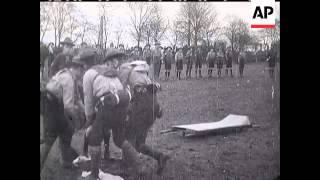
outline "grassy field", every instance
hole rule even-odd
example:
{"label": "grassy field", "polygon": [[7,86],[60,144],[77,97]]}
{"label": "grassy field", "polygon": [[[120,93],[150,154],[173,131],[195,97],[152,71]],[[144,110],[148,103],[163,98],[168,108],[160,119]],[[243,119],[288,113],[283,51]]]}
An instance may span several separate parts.
{"label": "grassy field", "polygon": [[[172,156],[161,177],[156,175],[157,161],[145,156],[140,157],[150,172],[145,179],[164,179],[173,180],[182,179],[186,180],[197,179],[238,180],[271,180],[280,175],[280,107],[279,66],[275,80],[270,80],[264,64],[249,64],[245,66],[243,79],[227,77],[207,79],[205,67],[202,73],[205,78],[185,80],[185,72],[181,73],[183,80],[178,81],[173,78],[174,73],[172,69],[170,81],[161,81],[162,89],[157,96],[164,109],[164,116],[156,121],[147,138],[147,143]],[[160,131],[175,125],[217,121],[223,118],[229,114],[248,115],[251,122],[259,127],[248,128],[241,131],[234,131],[226,133],[217,133],[199,137],[182,137],[180,133],[160,134]],[[41,175],[43,180],[80,179],[80,171],[72,172],[61,169],[59,163],[59,151],[56,143],[51,152]],[[82,132],[74,136],[72,144],[79,151],[82,144],[80,137]],[[114,156],[121,156],[119,151],[113,144],[112,149]],[[274,97],[272,100],[272,85],[274,89]],[[236,65],[233,72],[237,76]],[[160,72],[163,80],[165,72]]]}

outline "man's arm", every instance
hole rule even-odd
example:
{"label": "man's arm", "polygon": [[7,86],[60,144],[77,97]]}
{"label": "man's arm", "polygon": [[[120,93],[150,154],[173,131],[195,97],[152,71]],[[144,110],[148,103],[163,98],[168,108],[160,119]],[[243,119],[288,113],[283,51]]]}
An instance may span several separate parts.
{"label": "man's arm", "polygon": [[80,124],[76,122],[80,122],[82,121],[81,117],[81,113],[79,108],[77,108],[77,103],[75,97],[75,90],[76,86],[75,83],[71,77],[69,78],[66,77],[66,78],[61,79],[61,83],[63,94],[63,101],[65,113],[66,116],[70,126],[73,128],[80,128],[76,126]]}
{"label": "man's arm", "polygon": [[57,73],[59,71],[59,67],[62,60],[62,58],[61,54],[58,54],[54,59],[50,67],[50,72],[49,70],[50,74],[50,77],[54,76],[56,72]]}
{"label": "man's arm", "polygon": [[95,118],[94,103],[93,87],[92,85],[93,75],[91,70],[90,70],[86,72],[83,77],[83,84],[84,102],[84,106],[86,118],[86,127],[92,124]]}

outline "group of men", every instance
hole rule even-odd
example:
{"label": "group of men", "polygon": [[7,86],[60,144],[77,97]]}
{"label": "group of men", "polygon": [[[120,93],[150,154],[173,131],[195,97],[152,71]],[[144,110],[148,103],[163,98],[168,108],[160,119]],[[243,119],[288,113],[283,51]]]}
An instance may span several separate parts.
{"label": "group of men", "polygon": [[[145,46],[142,58],[139,54],[139,50],[137,46],[134,51],[130,55],[134,60],[141,59],[145,60],[151,67],[152,76],[158,79],[160,74],[161,64],[164,64],[165,72],[165,80],[168,80],[170,78],[171,64],[175,63],[176,78],[179,80],[181,79],[181,73],[183,69],[184,64],[186,64],[186,78],[189,79],[191,78],[191,71],[194,63],[196,77],[202,78],[202,65],[207,63],[208,71],[208,77],[213,77],[213,70],[216,64],[217,70],[217,76],[221,78],[221,71],[225,63],[226,67],[225,71],[227,76],[230,71],[230,76],[233,77],[232,67],[233,59],[233,55],[229,46],[225,53],[222,48],[217,48],[217,51],[213,48],[206,54],[200,46],[196,47],[194,46],[188,47],[186,53],[183,52],[183,48],[177,48],[175,53],[171,47],[166,47],[163,51],[159,43],[155,43],[155,49],[152,51],[149,44]],[[240,52],[238,59],[240,77],[243,77],[243,71],[245,63],[245,56],[244,52]]]}
{"label": "group of men", "polygon": [[149,70],[148,64],[142,61],[138,61],[126,62],[125,54],[121,51],[117,49],[109,49],[106,54],[101,63],[97,64],[96,58],[97,52],[90,48],[83,48],[73,57],[72,48],[74,45],[70,38],[66,38],[61,44],[63,48],[62,52],[56,56],[51,65],[48,81],[41,87],[40,94],[45,105],[44,110],[45,121],[44,124],[44,142],[40,148],[40,160],[41,170],[53,144],[58,136],[62,160],[62,166],[69,169],[75,167],[72,162],[78,157],[78,153],[71,147],[71,141],[73,133],[81,129],[85,129],[84,144],[82,155],[90,158],[90,167],[91,173],[87,178],[91,180],[95,180],[99,179],[99,172],[101,156],[101,149],[100,145],[104,141],[105,146],[104,159],[110,158],[109,149],[109,144],[110,132],[112,132],[113,139],[116,145],[122,149],[123,157],[123,164],[129,172],[138,173],[143,173],[144,169],[138,157],[139,152],[143,153],[152,157],[158,161],[158,173],[161,173],[164,168],[169,156],[162,153],[145,144],[148,131],[157,117],[162,117],[162,110],[155,97],[156,90],[161,86],[158,83],[149,78],[148,74]]}

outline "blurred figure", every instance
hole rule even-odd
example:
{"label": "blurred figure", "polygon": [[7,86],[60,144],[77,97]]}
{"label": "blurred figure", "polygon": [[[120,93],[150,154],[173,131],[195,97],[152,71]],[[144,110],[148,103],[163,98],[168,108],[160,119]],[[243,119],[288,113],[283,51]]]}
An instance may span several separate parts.
{"label": "blurred figure", "polygon": [[50,68],[50,77],[51,77],[55,74],[60,70],[67,67],[70,63],[72,59],[73,49],[74,44],[71,39],[67,37],[64,41],[60,42],[63,48],[62,52],[57,55],[53,61]]}
{"label": "blurred figure", "polygon": [[203,57],[202,51],[200,45],[199,47],[197,47],[196,53],[195,72],[197,78],[198,76],[198,74],[197,73],[199,69],[199,77],[202,78],[201,72]]}
{"label": "blurred figure", "polygon": [[275,48],[273,45],[268,53],[267,57],[267,61],[269,66],[269,72],[270,78],[274,79],[274,71],[276,63],[276,53]]}
{"label": "blurred figure", "polygon": [[137,46],[135,46],[133,52],[131,53],[131,57],[133,61],[137,60],[141,60],[140,56],[139,47]]}
{"label": "blurred figure", "polygon": [[183,55],[182,48],[179,48],[178,51],[175,56],[176,69],[177,75],[177,79],[180,80],[181,78],[181,72],[183,68],[183,57],[184,59]]}
{"label": "blurred figure", "polygon": [[187,63],[186,76],[187,78],[191,78],[191,74],[192,66],[194,59],[195,55],[194,54],[194,47],[193,46],[189,47],[189,48],[186,54],[186,61],[187,59],[186,65]]}
{"label": "blurred figure", "polygon": [[207,55],[206,60],[208,64],[208,75],[211,79],[213,72],[213,71],[215,60],[216,53],[214,51],[212,47],[210,51]]}
{"label": "blurred figure", "polygon": [[171,64],[173,60],[172,48],[170,47],[168,47],[164,54],[164,58],[162,59],[164,59],[165,67],[165,76],[166,76],[165,80],[168,80],[170,78]]}
{"label": "blurred figure", "polygon": [[150,46],[151,45],[147,44],[144,49],[143,54],[143,58],[147,63],[149,66],[150,66],[152,55],[150,48]]}
{"label": "blurred figure", "polygon": [[84,72],[85,61],[76,55],[69,64],[69,68],[65,68],[59,71],[50,79],[45,88],[45,101],[46,105],[45,116],[46,116],[44,125],[45,137],[43,146],[40,146],[40,160],[41,170],[50,151],[52,146],[57,138],[59,138],[59,142],[62,160],[62,166],[65,168],[73,168],[72,160],[78,156],[77,152],[71,147],[72,136],[75,131],[81,129],[85,122],[84,111],[84,106],[81,100],[78,89],[78,84]]}
{"label": "blurred figure", "polygon": [[218,77],[221,77],[221,70],[223,67],[223,58],[224,60],[223,55],[222,48],[219,48],[217,53],[216,55],[217,67],[218,73],[217,71]]}
{"label": "blurred figure", "polygon": [[157,81],[159,78],[161,67],[161,63],[163,56],[160,45],[160,43],[158,42],[155,43],[155,48],[153,52],[152,53],[152,61],[153,65],[154,77]]}
{"label": "blurred figure", "polygon": [[232,54],[231,47],[229,47],[227,48],[226,57],[226,74],[228,77],[228,69],[230,72],[230,76],[233,77],[232,70]]}
{"label": "blurred figure", "polygon": [[243,72],[245,64],[245,53],[242,51],[244,50],[240,51],[240,54],[238,59],[239,67],[240,78],[243,78]]}

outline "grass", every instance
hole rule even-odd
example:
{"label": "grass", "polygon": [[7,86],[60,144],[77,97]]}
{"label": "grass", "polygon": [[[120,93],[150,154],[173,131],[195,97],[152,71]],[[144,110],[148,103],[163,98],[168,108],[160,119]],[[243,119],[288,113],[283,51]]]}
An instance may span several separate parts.
{"label": "grass", "polygon": [[[167,179],[171,180],[182,179],[225,179],[266,180],[273,179],[280,174],[280,104],[279,69],[274,81],[270,79],[265,69],[265,64],[258,63],[245,65],[244,77],[241,81],[238,77],[233,78],[224,76],[224,70],[222,79],[213,78],[211,79],[206,78],[206,68],[203,69],[202,74],[205,78],[197,79],[185,80],[185,71],[181,74],[183,80],[178,81],[173,79],[174,71],[171,71],[171,80],[167,81],[160,80],[162,88],[158,95],[158,99],[164,110],[164,114],[162,118],[157,120],[148,135],[147,143],[172,157],[163,173],[161,177],[155,174],[157,166],[156,161],[143,155],[142,160],[149,169],[150,173],[146,179]],[[229,114],[233,114],[248,115],[251,122],[260,126],[256,128],[247,128],[241,131],[234,131],[230,133],[219,133],[198,137],[189,138],[183,137],[178,133],[160,134],[160,131],[169,128],[174,125],[208,122],[220,120]],[[59,152],[56,145],[50,154],[42,174],[43,179],[65,179],[65,175],[58,162]],[[77,149],[81,148],[80,134],[74,136],[73,146]],[[74,176],[68,176],[69,179],[76,179],[79,175],[78,171]],[[271,95],[273,85],[276,93],[273,100]],[[118,150],[113,146],[112,149],[116,155]],[[235,64],[233,73],[237,76]],[[161,76],[164,80],[164,72],[162,71]],[[194,76],[194,68],[191,75]]]}

